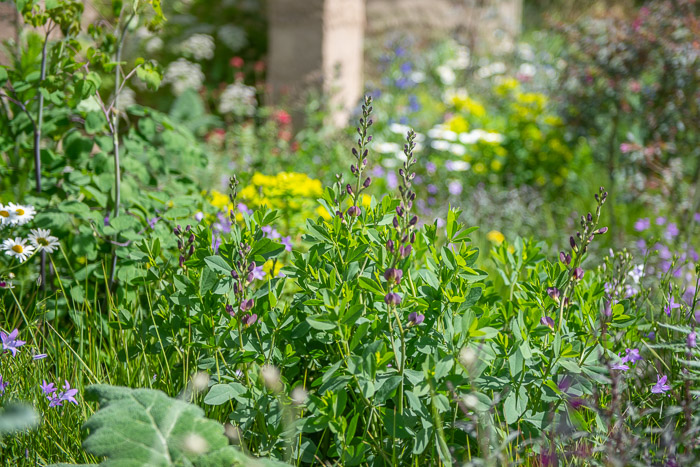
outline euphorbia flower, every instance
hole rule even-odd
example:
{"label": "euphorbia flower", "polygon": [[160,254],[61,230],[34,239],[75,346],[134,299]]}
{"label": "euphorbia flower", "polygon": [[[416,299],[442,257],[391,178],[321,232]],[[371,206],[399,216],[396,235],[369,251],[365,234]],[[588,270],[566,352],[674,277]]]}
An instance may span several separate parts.
{"label": "euphorbia flower", "polygon": [[666,385],[667,380],[667,376],[663,375],[657,375],[657,383],[652,386],[651,392],[655,394],[664,394],[672,388],[667,384]]}
{"label": "euphorbia flower", "polygon": [[16,339],[18,336],[18,329],[14,329],[10,334],[6,334],[0,331],[0,341],[2,341],[3,351],[11,351],[13,358],[19,350],[19,348],[27,342]]}

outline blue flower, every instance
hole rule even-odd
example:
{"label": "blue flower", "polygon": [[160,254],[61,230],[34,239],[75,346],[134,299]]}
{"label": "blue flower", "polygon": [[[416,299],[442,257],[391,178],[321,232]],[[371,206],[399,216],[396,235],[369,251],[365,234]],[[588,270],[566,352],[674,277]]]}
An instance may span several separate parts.
{"label": "blue flower", "polygon": [[11,351],[13,358],[19,350],[19,347],[23,346],[26,342],[17,339],[18,335],[18,329],[14,329],[10,334],[6,334],[0,331],[0,340],[2,343],[3,351]]}

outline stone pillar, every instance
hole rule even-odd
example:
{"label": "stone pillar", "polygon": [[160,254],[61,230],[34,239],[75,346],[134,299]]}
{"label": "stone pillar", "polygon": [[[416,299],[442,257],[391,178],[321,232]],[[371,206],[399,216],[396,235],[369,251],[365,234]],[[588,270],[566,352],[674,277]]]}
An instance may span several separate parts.
{"label": "stone pillar", "polygon": [[331,123],[343,126],[362,94],[363,42],[365,15],[364,0],[269,0],[269,61],[267,78],[272,103],[294,103],[304,92],[312,87],[322,90],[330,96]]}

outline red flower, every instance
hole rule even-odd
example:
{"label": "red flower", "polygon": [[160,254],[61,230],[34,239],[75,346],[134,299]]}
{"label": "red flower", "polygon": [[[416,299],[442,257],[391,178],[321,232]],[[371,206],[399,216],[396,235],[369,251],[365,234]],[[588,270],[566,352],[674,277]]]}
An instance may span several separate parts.
{"label": "red flower", "polygon": [[239,68],[243,67],[244,63],[244,61],[241,57],[235,56],[230,59],[230,65],[235,68]]}

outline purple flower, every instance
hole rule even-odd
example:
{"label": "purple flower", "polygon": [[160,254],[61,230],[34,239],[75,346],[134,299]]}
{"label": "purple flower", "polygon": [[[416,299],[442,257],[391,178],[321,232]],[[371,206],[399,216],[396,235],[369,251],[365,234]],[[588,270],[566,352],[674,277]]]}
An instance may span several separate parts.
{"label": "purple flower", "polygon": [[[432,162],[427,162],[425,166],[426,167],[426,171],[430,174],[432,174],[436,172],[437,168],[436,164],[435,164]],[[700,220],[697,221],[700,222]]]}
{"label": "purple flower", "polygon": [[540,321],[541,324],[548,327],[552,329],[554,329],[554,322],[552,318],[547,316],[543,316]]}
{"label": "purple flower", "polygon": [[392,292],[390,292],[385,295],[384,300],[386,304],[392,306],[396,306],[400,304],[401,302],[401,298],[399,294]]}
{"label": "purple flower", "polygon": [[697,345],[697,336],[695,330],[688,335],[687,340],[687,346],[690,348],[695,348]]}
{"label": "purple flower", "polygon": [[252,269],[251,274],[253,278],[253,279],[262,280],[266,277],[266,272],[264,271],[262,266],[256,266]]}
{"label": "purple flower", "polygon": [[627,348],[626,351],[626,355],[624,358],[628,361],[634,364],[635,363],[640,360],[642,360],[642,358],[640,355],[640,351],[637,349],[631,349]]}
{"label": "purple flower", "polygon": [[654,331],[650,331],[649,333],[644,336],[649,340],[652,341],[656,340],[655,339],[655,333]]}
{"label": "purple flower", "polygon": [[438,190],[437,186],[433,184],[429,184],[428,183],[427,188],[428,193],[433,194],[437,194]]}
{"label": "purple flower", "polygon": [[252,299],[248,299],[246,300],[242,300],[240,307],[241,311],[247,312],[248,311],[252,309],[254,305],[254,300]]}
{"label": "purple flower", "polygon": [[620,358],[619,353],[618,355],[619,361],[610,367],[614,370],[625,371],[629,370],[629,366],[627,364],[628,360],[627,356]]}
{"label": "purple flower", "polygon": [[673,309],[680,308],[680,304],[675,302],[675,299],[673,295],[670,295],[669,302],[669,303],[665,308],[665,313],[669,316],[670,316]]}
{"label": "purple flower", "polygon": [[49,355],[45,354],[37,354],[33,356],[32,359],[36,361],[37,360],[41,360],[47,357]]}
{"label": "purple flower", "polygon": [[401,280],[404,272],[400,269],[393,268],[389,268],[384,272],[384,277],[389,284],[399,284]]}
{"label": "purple flower", "polygon": [[103,224],[104,222],[104,226],[108,226],[110,222],[110,215],[108,214],[104,217]]}
{"label": "purple flower", "polygon": [[424,317],[425,318],[423,314],[419,314],[416,312],[411,312],[408,318],[409,321],[408,326],[416,326],[420,324],[424,321]]}
{"label": "purple flower", "polygon": [[252,325],[256,322],[258,317],[257,314],[251,314],[253,315],[248,314],[241,317],[241,322],[244,326],[248,327]]}
{"label": "purple flower", "polygon": [[376,178],[380,178],[380,177],[384,176],[385,172],[384,168],[380,165],[376,165],[371,171],[371,175]]}
{"label": "purple flower", "polygon": [[573,278],[577,280],[579,280],[583,279],[584,275],[584,271],[582,268],[578,267],[573,270]]}
{"label": "purple flower", "polygon": [[448,190],[450,194],[456,196],[461,194],[462,192],[463,187],[461,182],[454,180],[456,181],[451,181],[448,185]]}
{"label": "purple flower", "polygon": [[641,218],[636,221],[634,225],[634,229],[639,232],[640,232],[644,231],[650,227],[651,223],[649,218]]}
{"label": "purple flower", "polygon": [[292,243],[291,236],[286,236],[281,238],[281,243],[285,246],[285,250],[289,252],[293,251],[292,250]]}
{"label": "purple flower", "polygon": [[152,231],[153,230],[154,230],[156,224],[160,219],[160,217],[155,217],[153,218],[147,218],[147,223]]}
{"label": "purple flower", "polygon": [[9,386],[9,383],[3,380],[3,378],[1,374],[0,376],[0,396],[4,395],[5,392],[7,387]]}
{"label": "purple flower", "polygon": [[655,394],[664,394],[672,388],[667,384],[667,376],[657,375],[657,383],[651,387],[651,392]]}
{"label": "purple flower", "polygon": [[203,212],[199,211],[194,216],[195,220],[199,222],[200,222],[203,220],[204,216]]}
{"label": "purple flower", "polygon": [[694,221],[700,223],[700,212],[696,212],[698,213],[695,213],[693,217]]}
{"label": "purple flower", "polygon": [[240,212],[245,214],[250,215],[253,213],[252,209],[249,209],[246,204],[242,203],[238,203],[237,208]]}
{"label": "purple flower", "polygon": [[10,334],[6,334],[0,331],[0,340],[2,343],[3,351],[10,351],[13,357],[15,356],[21,346],[25,344],[26,342],[17,339],[18,335],[18,329],[14,329]]}
{"label": "purple flower", "polygon": [[554,287],[550,287],[546,289],[548,294],[553,300],[558,302],[560,295],[560,291],[558,288]]}
{"label": "purple flower", "polygon": [[78,389],[71,389],[69,382],[66,379],[63,388],[65,391],[61,393],[59,397],[62,402],[70,402],[78,406],[78,403],[74,396],[78,394]]}
{"label": "purple flower", "polygon": [[49,400],[52,397],[48,397],[50,394],[54,393],[57,389],[54,384],[55,383],[47,383],[44,379],[43,382],[40,386],[41,389],[43,394],[46,395]]}
{"label": "purple flower", "polygon": [[398,187],[398,179],[395,173],[393,172],[388,172],[386,178],[387,184],[390,189],[394,189]]}
{"label": "purple flower", "polygon": [[232,317],[236,316],[235,315],[235,310],[233,306],[229,304],[228,303],[225,307],[226,312]]}
{"label": "purple flower", "polygon": [[669,223],[667,226],[665,236],[667,240],[671,240],[678,236],[679,232],[679,230],[676,224],[674,223]]}
{"label": "purple flower", "polygon": [[270,226],[264,226],[260,229],[264,232],[265,236],[271,239],[277,239],[281,237],[281,236],[277,230]]}

